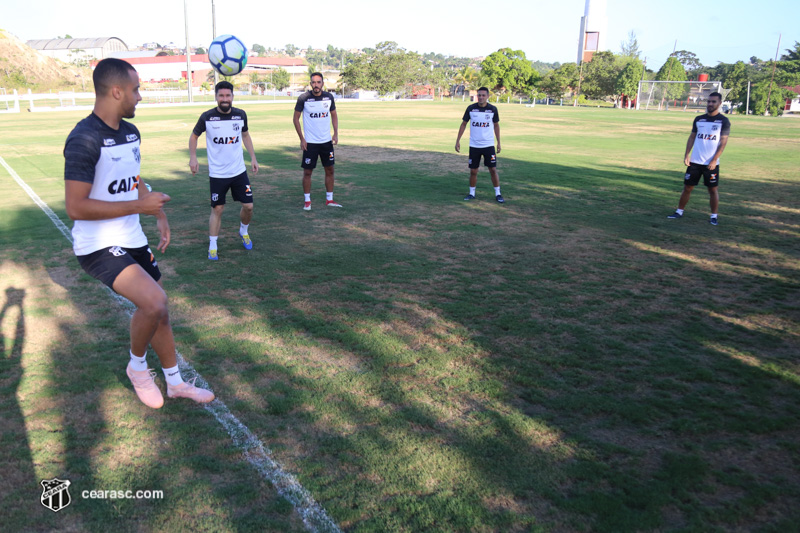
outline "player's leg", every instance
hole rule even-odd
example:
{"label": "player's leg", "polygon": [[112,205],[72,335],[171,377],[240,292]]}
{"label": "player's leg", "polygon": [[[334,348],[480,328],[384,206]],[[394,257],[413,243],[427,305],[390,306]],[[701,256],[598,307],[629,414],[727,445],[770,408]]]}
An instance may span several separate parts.
{"label": "player's leg", "polygon": [[325,172],[326,206],[331,207],[342,207],[341,205],[333,200],[333,195],[335,176],[334,168],[335,162],[335,157],[334,148],[332,142],[328,142],[321,146],[319,156]]}
{"label": "player's leg", "polygon": [[679,200],[678,207],[674,213],[668,215],[667,219],[678,219],[683,216],[684,210],[689,201],[692,192],[694,188],[699,182],[700,177],[702,174],[702,166],[692,163],[686,170],[684,178],[684,187]]}
{"label": "player's leg", "polygon": [[678,209],[682,211],[684,210],[690,199],[691,194],[694,188],[694,185],[685,185],[683,190],[679,199]]}
{"label": "player's leg", "polygon": [[161,328],[161,331],[153,344],[154,349],[164,367],[174,367],[177,363],[174,342],[169,324],[169,320],[166,294],[159,284],[140,265],[131,265],[119,274],[113,284],[113,289],[119,294],[130,300],[137,307],[132,317],[130,326],[131,346],[131,352],[136,355],[143,355],[146,351],[147,347],[156,336],[156,332]]}
{"label": "player's leg", "polygon": [[470,171],[469,182],[469,191],[464,200],[468,201],[474,199],[476,195],[477,178],[479,166],[480,164],[481,154],[479,150],[472,147],[469,150],[468,167]]}
{"label": "player's leg", "polygon": [[307,149],[303,151],[301,165],[303,172],[302,182],[304,197],[304,210],[311,210],[311,178],[313,171],[316,166],[318,153],[314,144],[307,144]]}
{"label": "player's leg", "polygon": [[[195,387],[193,383],[184,383],[178,368],[174,337],[170,326],[167,297],[161,280],[155,281],[152,274],[139,265],[131,265],[118,276],[113,285],[114,290],[134,303],[136,309],[131,320],[131,354],[145,353],[148,344],[152,346],[161,363],[167,384],[168,397],[186,397],[202,403],[208,402],[214,399],[213,392]],[[150,384],[154,385],[152,376],[149,372],[139,373],[129,370],[129,375],[138,393],[137,383],[146,387]],[[159,277],[157,266],[152,265]]]}
{"label": "player's leg", "polygon": [[335,179],[334,165],[324,166],[325,174],[326,200],[326,206],[331,207],[342,207],[342,205],[334,201],[333,196],[334,183]]}
{"label": "player's leg", "polygon": [[208,260],[218,260],[218,247],[217,242],[221,226],[222,215],[225,207],[226,197],[229,186],[228,180],[217,178],[210,178],[210,188],[211,210],[209,218],[209,237]]}
{"label": "player's leg", "polygon": [[707,170],[704,174],[704,184],[708,190],[711,215],[710,213],[709,223],[713,225],[718,225],[718,216],[719,196],[718,192],[719,174],[719,165],[713,171]]}
{"label": "player's leg", "polygon": [[253,195],[250,183],[246,171],[235,178],[231,185],[231,193],[234,200],[241,203],[240,216],[240,224],[239,233],[243,247],[248,250],[252,249],[253,244],[249,236],[249,225],[251,221],[253,212]]}
{"label": "player's leg", "polygon": [[[163,404],[163,396],[154,381],[155,373],[147,367],[146,358],[147,347],[155,339],[153,346],[163,368],[171,368],[177,366],[174,342],[169,343],[164,334],[169,325],[166,294],[153,278],[139,264],[132,264],[124,269],[114,280],[112,287],[117,293],[130,300],[136,307],[130,322],[130,350],[131,360],[128,365],[126,372],[133,385],[137,395],[144,404],[153,408],[160,408]],[[155,335],[161,326],[162,332],[157,336]],[[171,338],[170,328],[166,337]],[[161,325],[166,324],[166,329]]]}
{"label": "player's leg", "polygon": [[487,152],[484,156],[484,161],[489,171],[492,184],[494,188],[496,201],[499,203],[504,203],[505,201],[501,194],[499,178],[496,167],[497,161],[495,147],[487,148]]}
{"label": "player's leg", "polygon": [[[163,404],[163,396],[154,381],[155,373],[148,369],[146,358],[147,347],[158,326],[165,303],[151,295],[148,300],[148,290],[157,287],[154,280],[161,277],[157,265],[147,246],[136,250],[114,246],[95,251],[77,258],[82,267],[88,274],[102,282],[113,290],[137,304],[130,326],[130,359],[126,371],[140,400],[151,408],[160,408]],[[138,281],[143,284],[144,290],[138,291]],[[146,255],[147,262],[143,261],[142,255]],[[172,352],[174,358],[174,348]]]}

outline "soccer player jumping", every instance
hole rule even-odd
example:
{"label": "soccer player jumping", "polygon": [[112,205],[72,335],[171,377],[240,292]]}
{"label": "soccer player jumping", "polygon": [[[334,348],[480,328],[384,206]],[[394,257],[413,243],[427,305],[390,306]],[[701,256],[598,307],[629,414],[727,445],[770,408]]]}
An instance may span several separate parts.
{"label": "soccer player jumping", "polygon": [[213,392],[183,381],[178,368],[175,345],[168,314],[167,296],[163,289],[160,271],[140,224],[140,214],[156,216],[160,239],[157,249],[164,252],[170,242],[170,229],[163,207],[171,198],[162,192],[149,192],[140,177],[140,133],[134,125],[122,119],[134,118],[136,104],[140,101],[138,73],[130,64],[120,59],[106,58],[98,63],[93,73],[96,100],[92,114],[78,123],[65,142],[65,203],[67,215],[75,221],[72,231],[74,251],[80,264],[86,272],[132,302],[137,307],[130,322],[130,357],[127,373],[140,400],[151,408],[160,408],[165,401],[154,379],[156,373],[148,369],[146,358],[147,345],[152,346],[160,360],[167,383],[167,394],[170,398],[183,397],[204,403],[214,400]]}

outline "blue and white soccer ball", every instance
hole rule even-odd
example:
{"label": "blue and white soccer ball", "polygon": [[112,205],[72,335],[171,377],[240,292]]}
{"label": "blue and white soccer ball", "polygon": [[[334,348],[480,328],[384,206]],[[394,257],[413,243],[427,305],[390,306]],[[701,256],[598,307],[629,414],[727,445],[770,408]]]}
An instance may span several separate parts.
{"label": "blue and white soccer ball", "polygon": [[241,40],[232,35],[222,35],[213,40],[209,47],[208,52],[209,61],[212,67],[223,76],[233,76],[239,74],[246,66],[248,54],[248,50]]}

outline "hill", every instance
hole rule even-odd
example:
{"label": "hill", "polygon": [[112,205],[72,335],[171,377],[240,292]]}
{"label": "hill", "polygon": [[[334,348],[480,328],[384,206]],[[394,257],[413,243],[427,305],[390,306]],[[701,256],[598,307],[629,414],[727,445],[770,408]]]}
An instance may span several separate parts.
{"label": "hill", "polygon": [[87,68],[80,68],[46,56],[26,44],[8,31],[0,29],[0,87],[9,91],[13,89],[22,90],[30,89],[37,91],[54,89],[73,89],[82,90],[81,75],[87,90],[92,90],[91,70]]}

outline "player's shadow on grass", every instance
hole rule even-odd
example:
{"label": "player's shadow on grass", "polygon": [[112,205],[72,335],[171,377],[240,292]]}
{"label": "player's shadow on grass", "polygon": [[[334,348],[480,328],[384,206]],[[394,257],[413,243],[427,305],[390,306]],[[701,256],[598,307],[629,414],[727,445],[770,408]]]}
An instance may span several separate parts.
{"label": "player's shadow on grass", "polygon": [[0,349],[2,353],[0,360],[0,388],[2,400],[2,451],[0,451],[0,463],[5,485],[0,502],[0,515],[2,522],[10,524],[22,524],[31,508],[38,504],[36,495],[39,485],[35,475],[25,417],[18,401],[18,389],[24,373],[22,356],[26,340],[26,323],[25,306],[26,292],[25,288],[7,287],[3,295],[3,303],[0,309]]}

